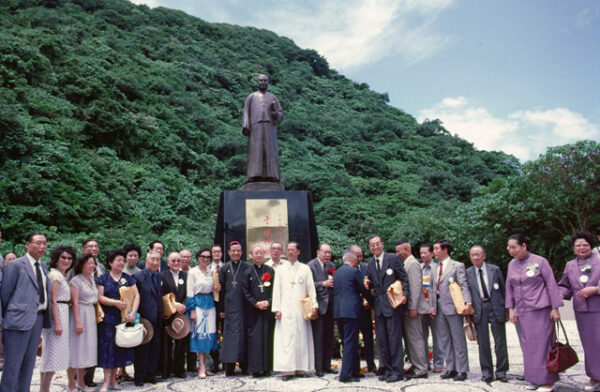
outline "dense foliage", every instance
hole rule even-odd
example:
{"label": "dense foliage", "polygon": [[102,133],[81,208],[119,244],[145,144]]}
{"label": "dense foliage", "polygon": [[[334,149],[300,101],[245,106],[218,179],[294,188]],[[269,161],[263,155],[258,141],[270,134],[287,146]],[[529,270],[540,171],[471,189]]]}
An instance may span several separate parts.
{"label": "dense foliage", "polygon": [[[502,248],[508,231],[531,229],[531,225],[517,224],[507,218],[497,221],[490,210],[503,208],[493,200],[502,198],[536,169],[536,163],[525,167],[524,177],[515,158],[499,152],[476,151],[471,144],[450,134],[437,119],[419,124],[412,116],[387,104],[387,95],[371,91],[368,85],[353,82],[331,68],[314,50],[298,48],[292,41],[268,31],[221,24],[211,24],[179,11],[135,5],[122,0],[7,0],[0,4],[0,212],[5,242],[2,251],[22,243],[23,234],[37,228],[49,233],[50,242],[76,243],[89,235],[99,238],[105,250],[128,241],[147,243],[156,238],[164,239],[168,249],[206,245],[212,242],[219,192],[239,189],[245,181],[246,139],[241,133],[241,110],[245,96],[255,89],[255,76],[261,71],[271,75],[271,91],[279,97],[286,114],[279,135],[282,181],[287,190],[311,190],[321,239],[332,243],[337,254],[352,241],[362,243],[369,234],[379,232],[388,244],[401,237],[420,242],[442,235],[459,242],[462,254],[471,241],[486,239],[493,227]],[[549,194],[531,214],[543,212],[552,198]],[[464,221],[474,214],[484,219],[480,222]],[[574,228],[590,223],[573,220]],[[556,211],[554,219],[561,221],[562,211]],[[561,227],[561,234],[568,232],[569,227]]]}

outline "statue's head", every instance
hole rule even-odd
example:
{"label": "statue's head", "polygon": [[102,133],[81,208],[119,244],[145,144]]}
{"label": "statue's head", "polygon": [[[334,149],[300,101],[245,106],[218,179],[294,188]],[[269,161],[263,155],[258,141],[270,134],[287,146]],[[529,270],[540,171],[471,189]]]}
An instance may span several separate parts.
{"label": "statue's head", "polygon": [[267,90],[269,82],[269,79],[267,75],[263,74],[259,74],[257,78],[257,85],[259,90],[264,92],[265,91]]}

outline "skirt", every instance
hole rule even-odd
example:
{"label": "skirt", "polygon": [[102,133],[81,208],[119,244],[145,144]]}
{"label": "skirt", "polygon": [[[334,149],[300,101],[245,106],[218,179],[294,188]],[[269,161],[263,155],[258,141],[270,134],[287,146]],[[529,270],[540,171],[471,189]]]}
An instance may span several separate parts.
{"label": "skirt", "polygon": [[585,360],[585,367],[586,375],[591,378],[596,380],[600,380],[600,356],[598,355],[600,352],[600,312],[579,312],[575,311],[575,317],[580,337],[584,352]]}
{"label": "skirt", "polygon": [[524,312],[518,312],[519,321],[521,332],[521,346],[523,354],[524,368],[524,376],[525,380],[533,384],[539,385],[552,384],[559,380],[558,374],[548,372],[546,368],[546,359],[554,338],[553,322],[550,318],[551,307],[542,309]]}
{"label": "skirt", "polygon": [[42,330],[42,354],[40,368],[40,372],[54,372],[67,369],[69,366],[69,336],[70,332],[69,321],[69,306],[65,303],[57,303],[61,322],[63,330],[60,336],[56,335],[54,331],[54,322],[51,322],[51,327]]}
{"label": "skirt", "polygon": [[190,351],[198,353],[208,353],[217,349],[218,347],[216,329],[216,311],[213,298],[209,295],[197,295],[194,297],[196,317],[196,322],[192,323],[190,335]]}

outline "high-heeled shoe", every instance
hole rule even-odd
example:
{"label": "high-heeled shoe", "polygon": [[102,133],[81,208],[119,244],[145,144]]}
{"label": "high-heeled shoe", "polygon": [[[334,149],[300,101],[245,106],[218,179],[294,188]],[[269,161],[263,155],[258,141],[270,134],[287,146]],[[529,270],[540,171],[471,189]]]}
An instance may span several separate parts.
{"label": "high-heeled shoe", "polygon": [[555,384],[554,384],[549,387],[541,386],[535,391],[537,392],[552,392],[554,391],[556,387]]}
{"label": "high-heeled shoe", "polygon": [[198,379],[205,379],[206,377],[206,373],[204,372],[202,372],[198,371]]}

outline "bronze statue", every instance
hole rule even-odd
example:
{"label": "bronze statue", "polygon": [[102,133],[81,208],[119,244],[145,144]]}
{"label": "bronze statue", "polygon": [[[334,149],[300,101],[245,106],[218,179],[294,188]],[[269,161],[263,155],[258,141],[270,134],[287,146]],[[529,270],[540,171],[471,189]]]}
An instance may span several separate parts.
{"label": "bronze statue", "polygon": [[[246,98],[243,111],[242,131],[248,138],[247,183],[243,189],[249,189],[264,190],[259,187],[247,186],[253,183],[280,183],[280,176],[277,137],[277,125],[283,120],[283,113],[282,108],[276,96],[267,92],[269,80],[265,74],[259,74],[257,80],[258,91],[251,94]],[[283,189],[279,184],[276,188],[268,187],[264,189]]]}

